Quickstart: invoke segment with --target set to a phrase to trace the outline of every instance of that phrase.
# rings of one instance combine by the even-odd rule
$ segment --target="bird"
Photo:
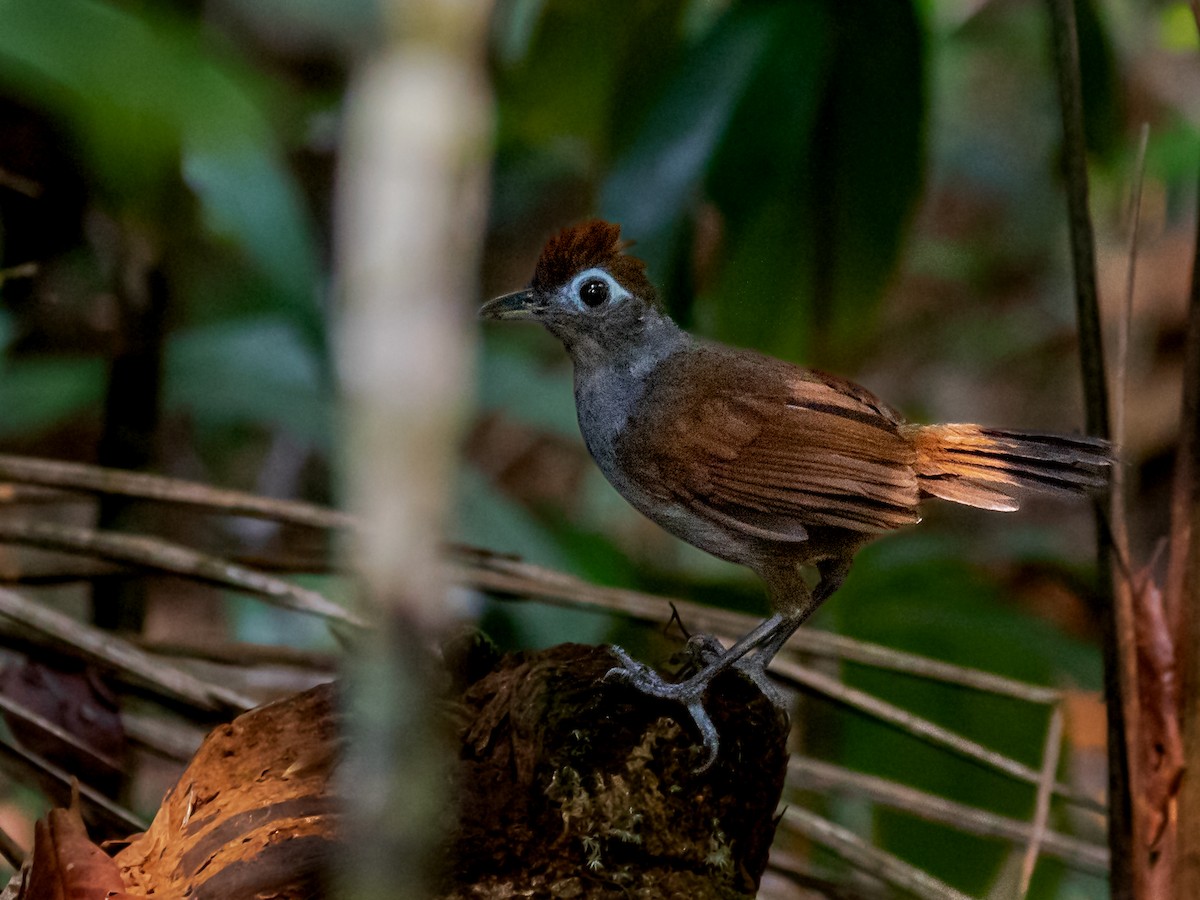
[[[706,756],[698,770],[706,769],[719,756],[719,735],[704,706],[704,695],[713,678],[732,667],[743,671],[780,707],[784,702],[765,674],[767,665],[797,628],[843,584],[857,551],[879,536],[920,522],[920,502],[930,497],[991,511],[1015,511],[1024,493],[1081,494],[1104,489],[1113,459],[1109,442],[1099,438],[995,429],[972,424],[912,424],[865,388],[845,379],[758,353],[696,338],[678,326],[661,308],[643,262],[628,252],[619,225],[596,219],[564,228],[544,245],[527,288],[488,301],[478,312],[483,319],[536,321],[561,341],[573,364],[574,397],[582,440],[604,476],[630,505],[676,537],[716,557],[751,568],[765,584],[772,614],[727,649],[712,637],[699,642],[700,669],[680,682],[672,682],[613,647],[618,663],[604,678],[685,707],[699,733]]]

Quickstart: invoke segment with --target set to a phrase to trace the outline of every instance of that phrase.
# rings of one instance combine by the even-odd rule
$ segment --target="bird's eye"
[[[608,300],[610,293],[608,284],[600,278],[590,278],[582,283],[579,288],[579,296],[583,303],[590,307],[597,307]]]

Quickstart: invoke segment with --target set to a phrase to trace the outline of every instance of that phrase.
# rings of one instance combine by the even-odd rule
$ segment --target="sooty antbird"
[[[694,339],[658,308],[642,262],[625,253],[617,225],[592,220],[558,233],[543,248],[529,288],[495,299],[480,310],[485,319],[535,319],[561,340],[572,359],[578,421],[586,446],[608,480],[630,504],[671,533],[713,555],[752,568],[766,583],[774,613],[726,651],[710,642],[703,669],[680,683],[670,683],[617,648],[621,665],[608,673],[649,695],[685,704],[699,729],[711,764],[718,752],[718,734],[703,706],[703,694],[714,676],[733,665],[741,669],[778,703],[779,694],[767,681],[765,667],[799,625],[842,584],[856,551],[878,535],[919,521],[918,504],[925,495],[988,510],[1016,511],[1021,490],[1073,494],[1104,486],[1111,459],[1108,443],[1098,439],[991,429],[969,424],[913,425],[865,389],[845,380],[756,353]],[[815,567],[820,579],[810,590],[799,567]]]

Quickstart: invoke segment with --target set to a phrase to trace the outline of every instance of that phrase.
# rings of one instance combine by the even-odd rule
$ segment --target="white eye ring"
[[[591,268],[580,273],[572,280],[568,288],[569,295],[579,309],[595,309],[625,300],[631,296],[610,274],[599,268]]]

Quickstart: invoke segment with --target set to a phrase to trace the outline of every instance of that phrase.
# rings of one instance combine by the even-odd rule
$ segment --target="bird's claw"
[[[787,711],[790,706],[776,684],[767,675],[765,664],[759,661],[758,655],[753,656],[743,657],[734,663],[733,667],[750,679],[765,697],[778,709]]]
[[[647,665],[635,661],[619,648],[613,647],[613,652],[621,664],[608,670],[602,680],[607,683],[619,682],[627,684],[645,695],[686,705],[694,701],[698,702],[707,686],[707,682],[692,678],[679,683],[669,682]]]
[[[719,754],[719,736],[715,725],[703,705],[703,695],[708,685],[708,679],[697,675],[680,683],[670,683],[651,668],[632,659],[625,651],[618,647],[612,647],[613,654],[621,664],[608,670],[602,680],[607,683],[619,682],[627,684],[644,695],[681,704],[686,708],[700,735],[706,757],[694,772],[701,774],[712,766]]]
[[[685,646],[685,653],[701,671],[714,663],[726,653],[726,648],[716,637],[706,634],[696,634],[689,637]]]

